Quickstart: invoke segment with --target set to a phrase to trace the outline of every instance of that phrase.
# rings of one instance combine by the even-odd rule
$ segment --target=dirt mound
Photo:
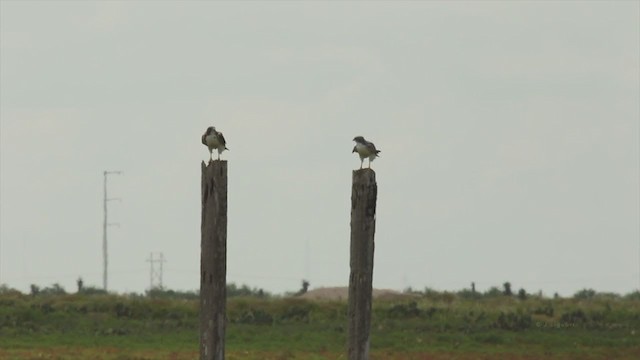
[[[308,292],[300,296],[300,298],[314,300],[348,300],[348,287],[326,287],[324,288],[320,288],[308,291]],[[384,289],[373,289],[372,294],[374,298],[388,299],[405,296],[399,292],[394,290]]]

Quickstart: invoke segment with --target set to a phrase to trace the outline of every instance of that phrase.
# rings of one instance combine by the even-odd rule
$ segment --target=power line
[[[115,200],[121,201],[121,198],[107,198],[107,179],[108,175],[114,174],[118,175],[122,174],[122,171],[104,171],[104,197],[103,202],[104,210],[103,233],[103,287],[106,292],[108,289],[108,254],[107,231],[107,226],[120,226],[116,223],[108,223],[108,211],[107,202]]]

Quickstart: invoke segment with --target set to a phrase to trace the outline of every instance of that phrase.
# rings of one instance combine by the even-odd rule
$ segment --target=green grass
[[[373,359],[454,359],[493,358],[533,359],[537,358],[576,359],[640,358],[640,299],[518,299],[511,297],[464,299],[455,297],[399,297],[393,300],[374,302],[372,315],[371,350]],[[0,294],[0,358],[15,359],[44,357],[79,359],[83,358],[126,359],[197,358],[198,344],[198,301],[158,299],[109,295],[54,295],[33,297],[16,293]],[[232,298],[228,300],[226,347],[229,359],[344,359],[347,336],[347,304],[336,301],[315,302],[294,298],[263,299],[249,298]]]

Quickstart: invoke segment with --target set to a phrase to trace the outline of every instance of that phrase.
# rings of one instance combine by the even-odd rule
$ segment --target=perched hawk
[[[230,150],[226,146],[226,142],[224,137],[221,132],[216,131],[215,127],[212,126],[207,128],[206,132],[202,136],[202,143],[208,147],[210,154],[210,162],[212,159],[212,150],[217,148],[218,154],[218,160],[220,160],[220,154],[225,150]]]
[[[375,146],[372,142],[366,141],[362,136],[358,136],[353,139],[356,143],[353,149],[352,153],[357,152],[361,159],[361,165],[360,169],[362,169],[364,159],[367,158],[369,159],[369,167],[370,169],[371,162],[377,157],[380,150],[377,150]]]

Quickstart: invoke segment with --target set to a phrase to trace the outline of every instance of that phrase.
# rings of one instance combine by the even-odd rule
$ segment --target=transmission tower
[[[150,263],[150,290],[157,289],[163,289],[163,265],[166,261],[164,257],[162,252],[156,253],[157,257],[154,257],[154,253],[152,251],[149,257],[146,261]]]
[[[121,198],[108,198],[107,193],[107,179],[108,175],[114,174],[118,175],[122,174],[122,171],[104,171],[104,199],[103,203],[104,209],[103,234],[103,287],[106,292],[108,289],[108,261],[107,230],[108,226],[119,226],[119,223],[108,223],[108,211],[107,202],[115,200],[121,201]]]

